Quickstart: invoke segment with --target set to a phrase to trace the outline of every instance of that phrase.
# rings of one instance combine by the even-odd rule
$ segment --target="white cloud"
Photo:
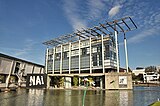
[[[100,18],[104,9],[105,9],[105,3],[103,1],[99,0],[88,0],[87,4],[89,9],[88,16],[92,19],[96,18]]]
[[[69,21],[71,24],[74,30],[76,31],[77,29],[86,28],[87,24],[85,20],[80,17],[80,14],[78,14],[78,11],[80,11],[78,8],[78,6],[75,0],[71,0],[69,3],[68,0],[65,0],[63,6],[65,12],[69,20]]]
[[[154,28],[146,30],[145,30],[134,36],[128,39],[128,43],[138,43],[142,41],[146,38],[148,37],[155,36],[157,32],[158,31]]]
[[[1,47],[2,52],[6,53],[10,53],[8,54],[13,55],[17,57],[26,57],[26,55],[30,53],[33,49],[33,47],[35,43],[33,40],[27,39],[24,41],[24,46],[22,48],[18,48],[18,50],[16,46],[16,48],[8,48],[4,47],[6,48]]]
[[[116,15],[116,13],[117,15],[119,11],[122,6],[118,5],[115,5],[117,6],[112,7],[108,13],[109,17],[112,17]]]

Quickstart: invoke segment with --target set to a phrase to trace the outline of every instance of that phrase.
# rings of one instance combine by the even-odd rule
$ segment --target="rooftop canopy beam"
[[[96,38],[97,40],[98,36],[99,38],[101,34],[108,35],[114,35],[114,32],[117,31],[117,33],[124,33],[132,30],[137,29],[137,27],[133,20],[132,21],[131,17],[125,17],[123,18],[109,22],[105,21],[105,23],[101,24],[100,22],[98,26],[95,26],[91,28],[85,28],[87,29],[81,28],[84,30],[77,30],[77,32],[72,33],[74,34],[69,34],[61,36],[57,38],[47,41],[42,44],[44,44],[48,46],[54,46],[65,43],[76,41],[78,40],[78,38],[88,39],[89,37]],[[117,28],[115,27],[116,25],[117,27]]]

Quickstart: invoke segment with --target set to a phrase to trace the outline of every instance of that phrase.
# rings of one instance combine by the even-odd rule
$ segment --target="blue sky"
[[[72,33],[77,29],[92,27],[97,24],[101,22],[103,23],[105,20],[109,21],[127,16],[131,16],[134,21],[139,28],[130,32],[126,33],[128,45],[129,61],[129,66],[133,69],[139,66],[146,67],[152,65],[160,65],[160,4],[160,0],[0,0],[0,52],[2,53],[33,62],[41,64],[44,64],[45,56],[45,51],[46,47],[42,44],[43,42],[65,34]],[[125,65],[124,50],[123,43],[121,34],[119,37],[120,47],[120,63],[123,68]]]

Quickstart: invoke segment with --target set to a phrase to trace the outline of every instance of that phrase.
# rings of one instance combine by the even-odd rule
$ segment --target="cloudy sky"
[[[127,16],[131,16],[134,21],[139,28],[130,32],[126,33],[128,45],[129,61],[129,66],[133,69],[139,66],[146,67],[152,65],[160,65],[160,4],[160,0],[0,0],[0,52],[8,55],[27,60],[33,62],[38,63],[43,65],[45,58],[45,52],[46,46],[42,44],[43,42],[65,34],[72,33],[77,29],[92,27],[97,24],[101,22],[102,24],[105,20],[109,21]],[[120,63],[123,68],[125,66],[124,49],[122,39],[122,35],[119,36],[120,48]]]

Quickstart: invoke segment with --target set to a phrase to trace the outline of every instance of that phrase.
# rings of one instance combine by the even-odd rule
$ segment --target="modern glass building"
[[[119,57],[118,36],[120,33],[124,33],[124,41],[126,57],[126,69],[128,73],[128,62],[127,49],[125,33],[129,31],[137,28],[133,21],[130,17],[126,17],[121,19],[115,20],[111,22],[106,22],[103,24],[100,23],[99,25],[92,28],[83,29],[71,34],[64,35],[45,42],[43,44],[47,45],[48,47],[46,51],[46,61],[45,68],[46,72],[50,77],[52,82],[53,79],[51,77],[60,76],[63,77],[67,77],[80,76],[78,77],[97,76],[103,79],[102,85],[103,85],[105,81],[104,77],[106,73],[113,72],[117,72],[119,73],[120,66],[119,65]],[[68,81],[71,81],[70,77]]]
[[[75,42],[71,42],[64,44],[59,45],[55,47],[48,49],[47,48],[46,58],[47,64],[46,62],[47,72],[49,74],[70,74],[75,73],[79,74],[84,73],[103,73],[115,70],[117,66],[116,61],[116,51],[115,41],[114,37],[109,35],[105,35],[104,37],[102,36],[96,39],[92,38],[87,39],[83,40],[79,40]]]

